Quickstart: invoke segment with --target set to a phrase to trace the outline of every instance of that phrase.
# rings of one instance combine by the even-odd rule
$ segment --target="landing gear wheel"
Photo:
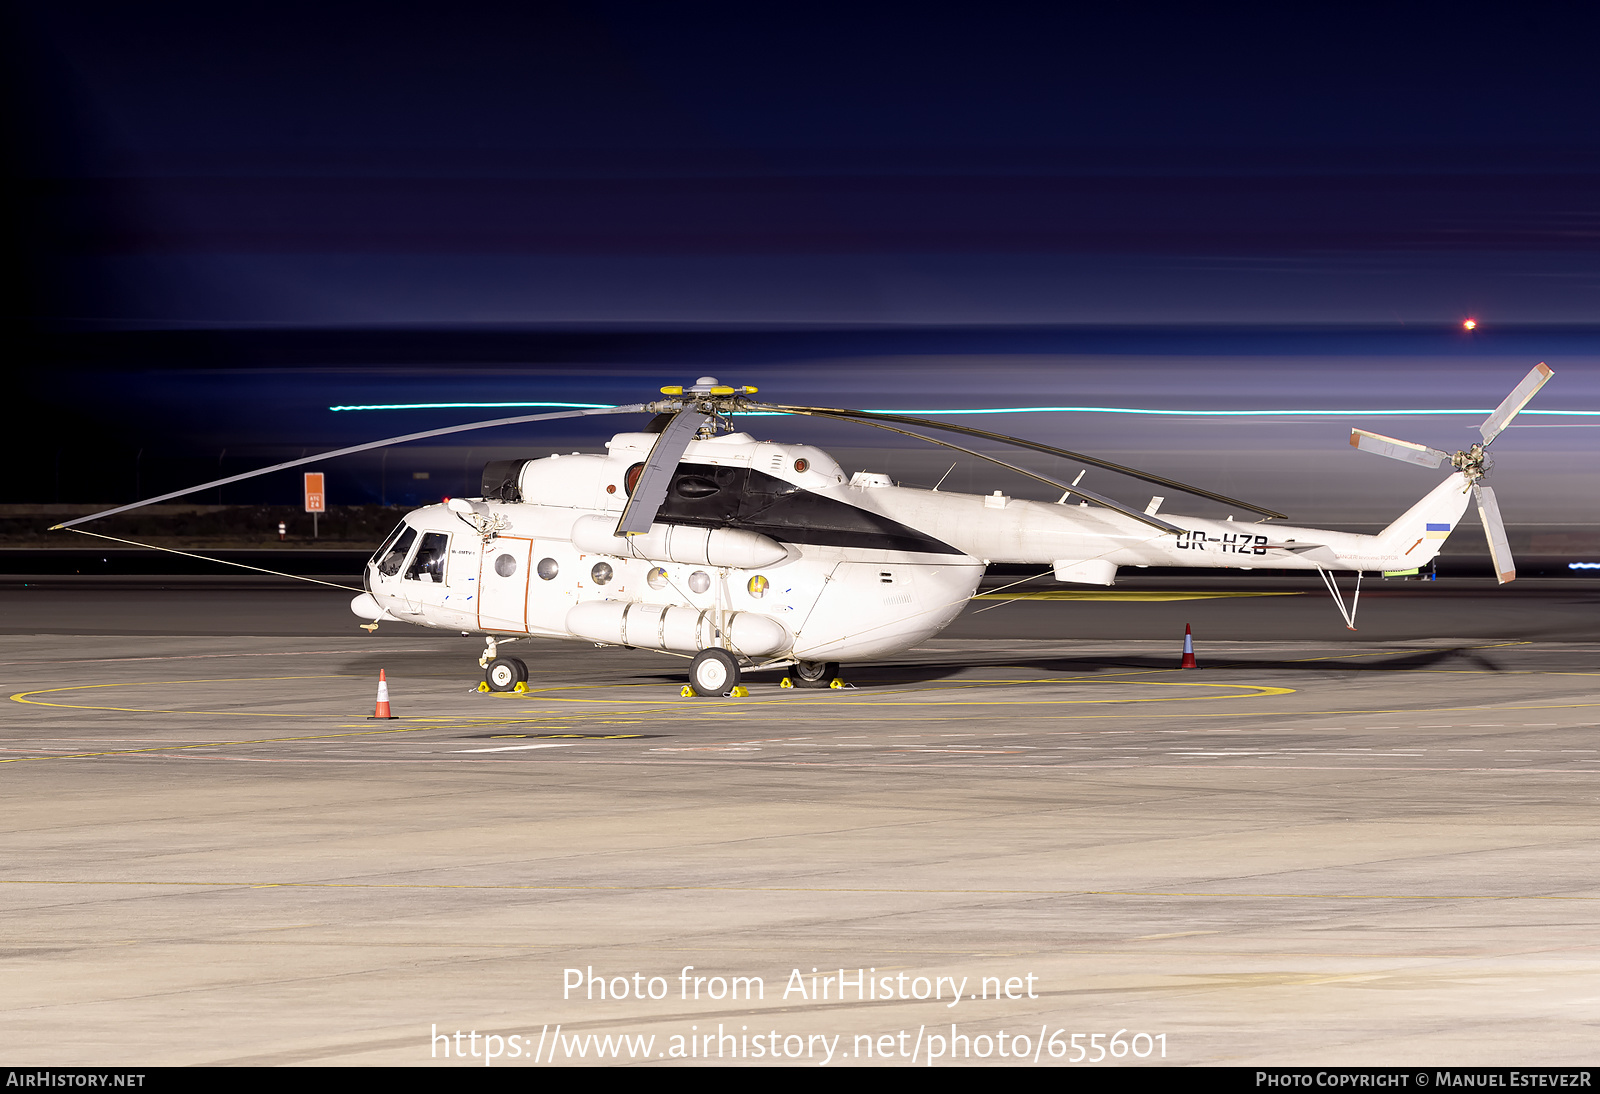
[[[740,681],[740,670],[736,660],[729,652],[719,649],[706,649],[699,653],[691,662],[689,678],[692,689],[699,696],[729,696]]]
[[[829,688],[833,679],[838,675],[840,667],[839,663],[829,662],[810,662],[800,661],[791,667],[788,675],[795,688],[824,689]]]
[[[485,681],[491,691],[502,692],[512,692],[519,683],[525,683],[528,677],[528,669],[520,659],[501,657],[491,662],[485,672]]]

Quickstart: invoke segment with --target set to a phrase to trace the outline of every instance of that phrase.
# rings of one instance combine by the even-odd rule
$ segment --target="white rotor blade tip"
[[[1431,469],[1436,468],[1449,458],[1448,454],[1427,446],[1413,443],[1359,429],[1353,429],[1350,439],[1351,446],[1364,451]]]
[[[1473,490],[1499,585],[1515,580],[1516,572],[1498,505],[1492,488],[1474,484]]]
[[[1553,371],[1542,361],[1532,369],[1480,427],[1480,434],[1485,445],[1489,444],[1511,421],[1553,375]]]

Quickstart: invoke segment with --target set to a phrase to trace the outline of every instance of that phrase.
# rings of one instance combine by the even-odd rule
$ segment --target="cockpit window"
[[[405,574],[406,579],[443,584],[445,576],[445,568],[448,551],[449,537],[448,533],[430,532],[423,536],[421,545]]]
[[[380,550],[380,560],[377,568],[383,576],[392,577],[400,570],[410,549],[416,538],[416,530],[408,525],[402,525],[397,538],[392,538],[387,551]]]
[[[404,532],[408,525],[402,520],[383,542],[369,561],[375,565],[385,557],[400,535]]]

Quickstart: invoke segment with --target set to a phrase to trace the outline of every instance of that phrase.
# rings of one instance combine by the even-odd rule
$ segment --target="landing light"
[[[1471,331],[1475,329],[1477,325],[1475,319],[1468,319],[1464,320],[1462,325],[1464,330]]]

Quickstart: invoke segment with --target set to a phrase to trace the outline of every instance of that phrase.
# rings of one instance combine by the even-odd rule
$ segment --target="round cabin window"
[[[692,592],[699,594],[703,594],[710,588],[711,578],[705,571],[696,571],[688,578],[688,585]]]
[[[540,578],[547,581],[555,579],[559,572],[559,564],[552,558],[546,557],[537,564],[536,571]]]
[[[601,562],[594,565],[591,570],[591,578],[596,584],[601,585],[609,583],[614,575],[613,567],[609,563]]]
[[[514,575],[517,569],[517,559],[510,554],[500,554],[494,562],[494,570],[501,577],[508,578]]]

